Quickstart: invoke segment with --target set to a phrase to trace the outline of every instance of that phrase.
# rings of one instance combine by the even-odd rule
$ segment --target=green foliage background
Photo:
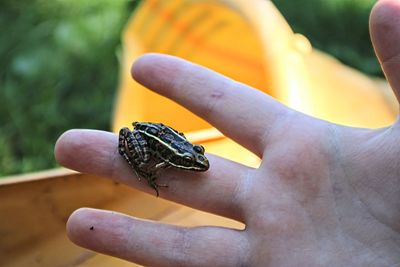
[[[0,176],[48,168],[56,166],[53,154],[54,143],[60,134],[69,128],[84,128],[109,129],[111,112],[118,75],[118,52],[120,48],[120,32],[138,1],[118,0],[17,0],[2,0],[0,6]],[[304,1],[290,0],[273,0],[295,30],[309,37],[314,46],[334,55],[344,62],[372,75],[381,75],[379,66],[374,56],[368,33],[368,16],[374,0],[308,0]]]
[[[304,34],[311,42],[314,47],[324,51],[334,56],[346,64],[354,67],[368,74],[383,77],[383,74],[376,58],[370,41],[368,25],[369,19],[369,15],[373,6],[378,1],[374,0],[305,0],[301,1],[293,0],[271,0],[276,5],[292,27],[294,31]]]
[[[45,0],[23,1],[2,0],[0,11],[0,56],[1,60],[0,77],[0,174],[4,175],[47,168],[55,166],[53,151],[55,141],[62,132],[70,128],[88,128],[109,129],[111,107],[118,75],[118,62],[116,54],[120,43],[120,32],[132,10],[132,3],[124,0],[65,0],[49,1]]]

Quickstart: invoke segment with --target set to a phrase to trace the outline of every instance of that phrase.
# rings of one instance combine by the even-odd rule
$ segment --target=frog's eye
[[[188,153],[185,153],[183,156],[183,158],[187,161],[194,161],[195,159],[195,158],[192,154]]]
[[[199,154],[198,159],[201,161],[205,161],[206,159],[204,156],[200,155]]]
[[[204,154],[204,152],[205,150],[203,146],[199,145],[195,145],[193,148],[195,152],[199,153]]]

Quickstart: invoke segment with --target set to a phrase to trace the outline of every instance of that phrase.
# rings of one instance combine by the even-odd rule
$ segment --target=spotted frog
[[[209,169],[209,162],[204,153],[204,146],[191,144],[186,138],[183,133],[179,132],[172,128],[161,123],[141,122],[134,122],[132,131],[126,127],[122,128],[119,133],[119,139],[118,150],[121,156],[126,160],[140,180],[140,178],[146,179],[148,183],[156,192],[159,197],[159,187],[165,187],[168,185],[160,184],[156,184],[157,172],[161,169],[172,167],[179,169],[191,171],[205,171]]]

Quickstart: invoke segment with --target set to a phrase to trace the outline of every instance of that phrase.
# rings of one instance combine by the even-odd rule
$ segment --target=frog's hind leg
[[[142,153],[136,144],[138,144],[138,142],[132,132],[126,127],[125,127],[120,130],[119,135],[119,140],[118,149],[119,153],[128,163],[135,173],[139,180],[141,180],[142,175],[138,172],[135,166],[137,165],[131,160],[131,159],[140,157]]]
[[[132,153],[129,148],[129,142],[132,138],[132,134],[129,128],[125,127],[119,130],[119,137],[118,150],[119,154],[125,158],[128,163],[132,166],[132,162],[130,160],[131,156],[132,158]]]

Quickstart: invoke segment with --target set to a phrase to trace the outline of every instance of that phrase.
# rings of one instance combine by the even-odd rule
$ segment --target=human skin
[[[67,227],[68,236],[75,243],[86,248],[148,266],[331,266],[400,266],[400,121],[382,129],[365,129],[340,126],[293,111],[261,92],[229,79],[202,67],[174,57],[151,54],[139,58],[132,67],[132,75],[135,80],[152,90],[177,102],[211,123],[226,135],[263,159],[260,167],[255,169],[209,154],[211,168],[205,173],[191,173],[167,170],[159,180],[161,184],[168,180],[169,188],[161,191],[161,197],[195,208],[230,218],[244,223],[246,227],[242,230],[206,226],[190,228],[163,224],[108,211],[85,208],[75,211],[68,220]],[[83,172],[104,176],[150,193],[155,193],[144,183],[139,181],[117,150],[118,137],[112,133],[90,130],[69,130],[60,137],[55,148],[56,159],[61,165]],[[386,76],[399,100],[400,92],[400,0],[380,0],[371,12],[370,27],[373,44]],[[90,224],[103,229],[88,233]]]

